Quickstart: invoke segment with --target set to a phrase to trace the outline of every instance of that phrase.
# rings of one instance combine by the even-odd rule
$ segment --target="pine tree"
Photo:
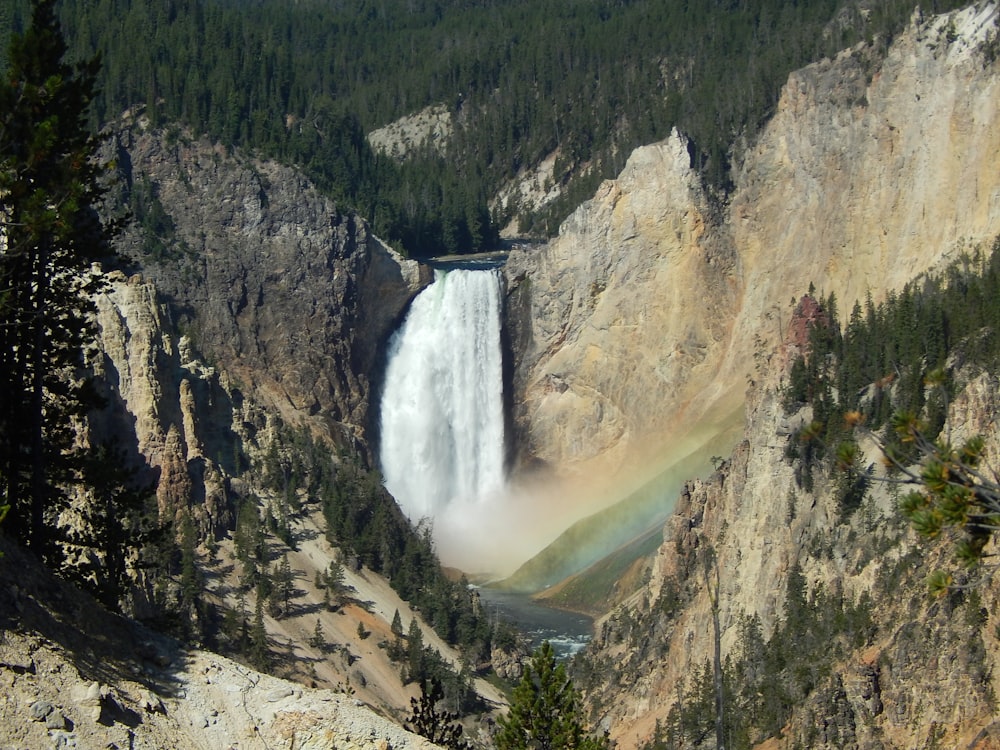
[[[258,590],[253,621],[248,634],[249,648],[248,658],[253,666],[259,670],[266,671],[270,665],[270,654],[266,630],[263,615],[263,594]]]
[[[287,554],[285,554],[279,562],[275,564],[271,575],[272,585],[269,594],[269,610],[273,617],[284,617],[289,613],[291,599],[294,592],[294,575],[291,569]]]
[[[320,619],[317,618],[313,633],[310,639],[310,644],[313,648],[320,649],[325,645],[325,638]]]
[[[407,637],[407,672],[403,682],[421,680],[425,677],[426,665],[422,632],[415,617],[411,619]]]
[[[34,0],[30,27],[10,43],[6,76],[0,83],[0,305],[0,503],[12,506],[8,526],[21,541],[45,554],[55,551],[55,522],[66,501],[65,485],[76,477],[81,450],[74,448],[75,424],[96,401],[93,390],[80,374],[84,348],[92,339],[90,295],[103,283],[100,274],[90,272],[93,263],[109,257],[111,228],[103,224],[95,210],[106,190],[101,184],[102,166],[95,161],[96,140],[87,130],[87,111],[94,96],[98,59],[72,66],[63,60],[67,50],[54,10],[54,0]]]
[[[189,511],[185,510],[182,515],[180,527],[180,555],[181,559],[180,576],[181,614],[190,622],[195,616],[199,597],[202,587],[201,575],[197,565],[197,554],[196,550],[197,534],[193,520]]]
[[[406,654],[406,649],[403,643],[403,628],[401,618],[398,610],[396,608],[391,625],[391,630],[393,638],[387,649],[387,654],[392,661],[400,661]]]
[[[438,678],[423,681],[422,686],[421,698],[411,698],[411,715],[405,725],[407,729],[428,739],[436,745],[454,750],[471,750],[471,744],[463,738],[463,726],[457,722],[458,715],[443,709],[438,709],[438,704],[445,698],[441,682]]]
[[[344,585],[344,569],[339,557],[330,562],[326,574],[326,586],[333,596],[338,598],[343,591]]]
[[[527,748],[542,750],[601,750],[607,747],[607,738],[589,736],[585,733],[583,712],[579,695],[566,674],[564,665],[556,662],[554,651],[549,643],[545,642],[534,652],[530,664],[526,666],[521,681],[515,689],[508,714],[498,719],[500,730],[496,737],[497,750],[520,750]]]
[[[326,571],[317,574],[317,585],[323,588],[324,607],[333,612],[340,607],[345,588],[344,581],[344,569],[339,557],[330,562]]]

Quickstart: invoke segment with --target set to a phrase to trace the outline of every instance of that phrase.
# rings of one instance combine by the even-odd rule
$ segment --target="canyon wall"
[[[899,491],[889,482],[875,482],[860,507],[844,510],[837,472],[821,473],[812,489],[803,487],[785,450],[796,428],[812,419],[808,409],[787,411],[781,397],[800,321],[792,320],[799,297],[812,281],[820,294],[835,293],[842,313],[869,294],[876,300],[927,270],[989,245],[1000,231],[1000,94],[996,60],[997,6],[985,3],[941,18],[916,18],[879,63],[863,45],[794,73],[785,88],[775,117],[738,160],[736,193],[725,210],[716,213],[691,179],[681,137],[637,151],[625,172],[567,221],[559,238],[536,254],[520,251],[509,266],[512,312],[533,323],[516,343],[526,355],[516,378],[518,414],[532,454],[568,474],[626,466],[679,422],[730,412],[730,404],[743,404],[745,427],[730,457],[709,476],[688,482],[664,528],[664,539],[636,594],[600,621],[593,644],[573,668],[595,724],[607,730],[620,748],[679,746],[714,747],[712,695],[713,619],[718,618],[722,659],[739,676],[724,711],[757,722],[772,702],[790,701],[791,709],[772,730],[726,740],[738,746],[834,748],[999,747],[1000,734],[995,707],[1000,585],[989,575],[977,588],[929,598],[925,576],[948,560],[946,543],[920,540],[897,513]],[[959,373],[965,388],[949,407],[951,440],[986,434],[990,457],[1000,451],[1000,406],[996,373]],[[746,654],[777,634],[783,679],[749,695],[738,690],[762,676],[738,672],[748,664],[763,668]],[[788,636],[795,621],[832,628],[819,645]],[[879,450],[864,442],[862,466],[879,467]],[[648,225],[638,203],[667,212]],[[695,741],[691,722],[699,710],[705,733]],[[665,261],[642,265],[651,254]]]
[[[156,483],[157,507],[162,518],[173,520],[179,510],[191,508],[205,535],[218,538],[235,525],[235,499],[243,493],[233,487],[242,471],[238,465],[253,448],[258,434],[270,427],[268,415],[239,392],[225,376],[206,364],[192,349],[190,339],[178,335],[168,321],[167,310],[154,285],[137,274],[127,279],[120,271],[111,273],[107,290],[96,297],[99,354],[94,357],[93,369],[107,407],[92,415],[90,422],[93,443],[115,438],[125,450],[129,464],[142,472],[144,481]]]
[[[515,249],[506,267],[515,365],[513,398],[522,461],[543,463],[563,475],[635,475],[636,467],[659,466],[665,453],[676,458],[740,421],[746,383],[753,375],[755,355],[776,346],[796,300],[812,282],[822,294],[834,293],[844,310],[869,293],[875,297],[1000,232],[1000,80],[995,59],[996,6],[981,4],[949,17],[924,19],[917,15],[881,61],[864,44],[790,75],[774,116],[755,141],[736,154],[735,191],[723,207],[706,195],[692,169],[684,136],[675,133],[663,142],[635,150],[620,177],[606,183],[562,225],[559,236],[545,246]]]
[[[95,297],[97,344],[89,359],[104,406],[90,415],[87,436],[93,446],[110,440],[140,483],[154,486],[159,520],[179,523],[189,514],[198,532],[197,557],[209,606],[238,610],[245,606],[235,592],[245,584],[234,544],[239,509],[260,504],[265,519],[285,519],[288,543],[270,537],[270,553],[289,558],[300,604],[280,618],[269,613],[263,618],[270,642],[286,654],[276,672],[288,679],[345,693],[399,719],[406,715],[415,688],[404,686],[397,667],[375,642],[390,638],[394,611],[409,619],[418,617],[381,576],[357,563],[344,572],[344,602],[328,608],[316,576],[347,553],[329,542],[321,501],[301,475],[276,481],[276,471],[311,465],[302,433],[312,433],[316,450],[332,456],[347,475],[369,455],[368,415],[382,345],[412,298],[430,278],[427,269],[407,261],[371,235],[361,219],[341,212],[292,169],[231,154],[177,131],[167,133],[132,120],[111,141],[119,176],[114,198],[133,212],[119,243],[133,261],[107,275],[107,287]],[[138,567],[133,574],[125,608],[139,619],[162,617],[164,596]],[[458,656],[423,623],[427,643],[455,662]],[[323,721],[304,714],[299,725],[320,733]],[[233,736],[250,728],[231,716],[225,730]],[[316,645],[314,628],[321,628],[331,641]],[[342,742],[349,728],[323,740]],[[194,746],[185,735],[177,746]],[[12,702],[28,700],[19,692]]]
[[[369,458],[369,411],[382,345],[414,295],[430,280],[429,269],[404,259],[373,235],[358,216],[340,211],[294,169],[233,153],[179,130],[155,130],[140,117],[131,119],[115,133],[111,151],[119,171],[118,196],[137,216],[121,239],[120,248],[135,258],[167,304],[169,321],[186,334],[204,356],[248,392],[294,425],[310,419],[317,428]]]
[[[214,613],[221,611],[246,615],[245,572],[235,541],[239,510],[258,507],[268,524],[282,518],[288,533],[268,532],[266,559],[289,561],[294,601],[285,611],[261,613],[269,648],[278,653],[267,676],[227,658],[180,645],[113,616],[68,586],[47,598],[58,584],[38,570],[3,589],[11,602],[9,636],[0,655],[0,677],[7,685],[0,740],[34,745],[47,734],[60,742],[103,747],[112,739],[162,748],[224,746],[241,742],[270,747],[431,747],[400,727],[419,688],[403,682],[399,666],[381,646],[393,640],[393,616],[420,623],[425,645],[456,665],[460,658],[383,578],[329,539],[320,494],[308,490],[309,450],[335,456],[336,471],[351,475],[368,449],[367,419],[378,352],[409,300],[428,279],[426,271],[387,248],[356,217],[340,214],[291,169],[223,153],[209,144],[134,124],[117,135],[118,196],[135,214],[120,243],[134,258],[129,271],[110,271],[105,288],[95,296],[97,345],[87,356],[105,406],[89,415],[86,438],[94,445],[110,442],[141,485],[153,485],[159,518],[178,525],[189,515],[198,531],[199,607],[189,610],[194,643],[206,632],[215,648],[247,658]],[[135,564],[122,608],[138,620],[162,618],[179,594],[173,581],[150,580],[141,564]],[[93,613],[77,626],[52,628],[53,616],[67,597],[80,598],[72,607]],[[97,669],[75,650],[92,651],[107,631],[124,631]],[[319,580],[333,560],[344,561],[336,607]],[[494,688],[479,680],[475,688],[490,700],[503,700]],[[52,722],[36,720],[34,706],[43,700]],[[301,473],[276,484],[276,466]],[[25,664],[32,676],[11,677]],[[176,696],[165,684],[186,686]],[[161,217],[149,221],[150,205]],[[46,665],[35,680],[35,663]]]
[[[129,273],[112,271],[106,291],[97,297],[98,352],[92,365],[108,407],[91,417],[93,443],[114,439],[143,480],[155,482],[160,518],[176,519],[181,510],[190,509],[203,537],[220,539],[233,529],[240,499],[263,492],[261,459],[282,426],[307,427],[333,451],[336,446],[370,461],[369,410],[382,346],[411,299],[430,279],[428,269],[406,260],[369,233],[367,225],[353,214],[342,214],[294,169],[232,153],[178,129],[155,130],[142,118],[129,118],[112,134],[104,154],[118,168],[111,203],[131,216],[118,240],[119,251],[131,259]]]
[[[796,482],[795,465],[784,452],[795,428],[811,419],[808,408],[787,413],[780,394],[788,373],[778,357],[758,372],[759,380],[748,390],[746,431],[732,455],[709,479],[689,481],[664,529],[664,541],[647,571],[647,582],[628,601],[603,618],[585,659],[575,666],[595,722],[608,730],[621,748],[639,747],[664,737],[685,710],[697,715],[705,667],[713,658],[713,596],[717,596],[722,655],[728,669],[742,675],[725,708],[738,722],[760,720],[761,708],[741,690],[761,676],[741,673],[738,664],[753,646],[746,633],[751,617],[764,640],[776,637],[787,664],[815,671],[781,727],[762,747],[859,748],[961,747],[992,748],[1000,735],[993,700],[997,686],[996,660],[1000,650],[995,620],[1000,584],[990,576],[972,590],[956,590],[943,597],[929,597],[925,576],[951,560],[947,539],[934,543],[918,538],[896,510],[900,491],[892,482],[873,482],[861,506],[848,511],[841,505],[838,472],[817,474],[813,489]],[[1000,384],[995,373],[972,375],[949,411],[951,438],[958,443],[974,434],[988,436],[988,456],[1000,451]],[[830,625],[815,654],[778,628],[803,616]],[[790,665],[779,680],[756,694],[764,703],[796,695]],[[793,571],[803,580],[809,614],[789,602]],[[880,452],[871,441],[863,444],[862,466],[880,466]],[[750,735],[751,746],[763,741],[768,734]],[[714,716],[710,703],[700,720]]]

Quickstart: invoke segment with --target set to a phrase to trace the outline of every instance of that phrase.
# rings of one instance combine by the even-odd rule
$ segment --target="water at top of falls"
[[[436,270],[434,282],[414,300],[404,322],[389,341],[388,360],[381,404],[381,435],[380,458],[386,486],[406,513],[415,522],[427,517],[436,521],[465,516],[503,490],[505,481],[504,460],[504,422],[500,325],[501,290],[498,270]]]

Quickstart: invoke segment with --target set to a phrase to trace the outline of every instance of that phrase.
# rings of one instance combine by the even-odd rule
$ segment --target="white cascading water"
[[[481,270],[456,269],[436,272],[435,281],[414,300],[403,325],[391,338],[381,405],[381,463],[386,486],[412,521],[433,520],[437,532],[449,527],[458,527],[504,489],[504,419],[500,330],[501,280],[497,269]]]

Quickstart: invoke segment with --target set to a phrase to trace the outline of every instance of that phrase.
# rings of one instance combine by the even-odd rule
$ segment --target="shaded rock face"
[[[137,275],[128,278],[119,272],[110,274],[108,288],[96,297],[98,354],[94,357],[93,370],[107,407],[90,417],[91,440],[99,442],[113,438],[124,451],[131,466],[141,469],[139,481],[156,484],[157,503],[161,518],[174,519],[178,510],[191,507],[205,534],[217,536],[234,525],[231,478],[241,473],[239,463],[258,432],[269,424],[266,412],[248,402],[226,377],[203,363],[192,350],[189,340],[178,335],[170,326],[166,308],[152,283]]]
[[[270,163],[252,161],[175,133],[169,136],[134,122],[118,132],[109,143],[120,171],[116,197],[131,208],[135,217],[120,237],[120,248],[143,269],[143,274],[112,273],[107,289],[97,297],[98,351],[92,364],[109,407],[91,416],[91,441],[116,440],[143,481],[155,484],[160,518],[176,519],[179,511],[189,508],[203,535],[218,538],[233,527],[235,502],[249,491],[244,474],[281,423],[304,426],[356,454],[370,459],[369,410],[381,346],[410,300],[430,278],[424,269],[383,245],[357,217],[341,214],[295,171]]]
[[[727,206],[714,208],[691,169],[684,138],[675,132],[666,141],[635,150],[620,177],[608,182],[564,223],[557,238],[542,247],[514,251],[506,267],[515,369],[513,377],[515,416],[524,461],[537,459],[565,473],[619,470],[693,423],[737,421],[747,380],[753,377],[761,355],[777,346],[798,298],[813,281],[822,298],[833,292],[844,310],[870,292],[875,300],[916,275],[1000,233],[1000,172],[994,167],[1000,146],[1000,77],[983,44],[996,33],[996,5],[980,5],[950,16],[915,20],[880,62],[864,45],[791,74],[774,117],[757,139],[736,156],[735,190]]]
[[[367,427],[380,348],[410,300],[430,278],[428,270],[401,257],[375,237],[357,216],[342,214],[295,170],[230,154],[203,140],[150,130],[135,122],[114,136],[122,195],[134,205],[141,192],[144,214],[124,235],[121,248],[138,260],[168,305],[168,320],[189,336],[199,351],[265,405],[276,409],[287,422],[299,423],[308,418],[338,440],[370,456]],[[163,209],[155,223],[148,217]]]

